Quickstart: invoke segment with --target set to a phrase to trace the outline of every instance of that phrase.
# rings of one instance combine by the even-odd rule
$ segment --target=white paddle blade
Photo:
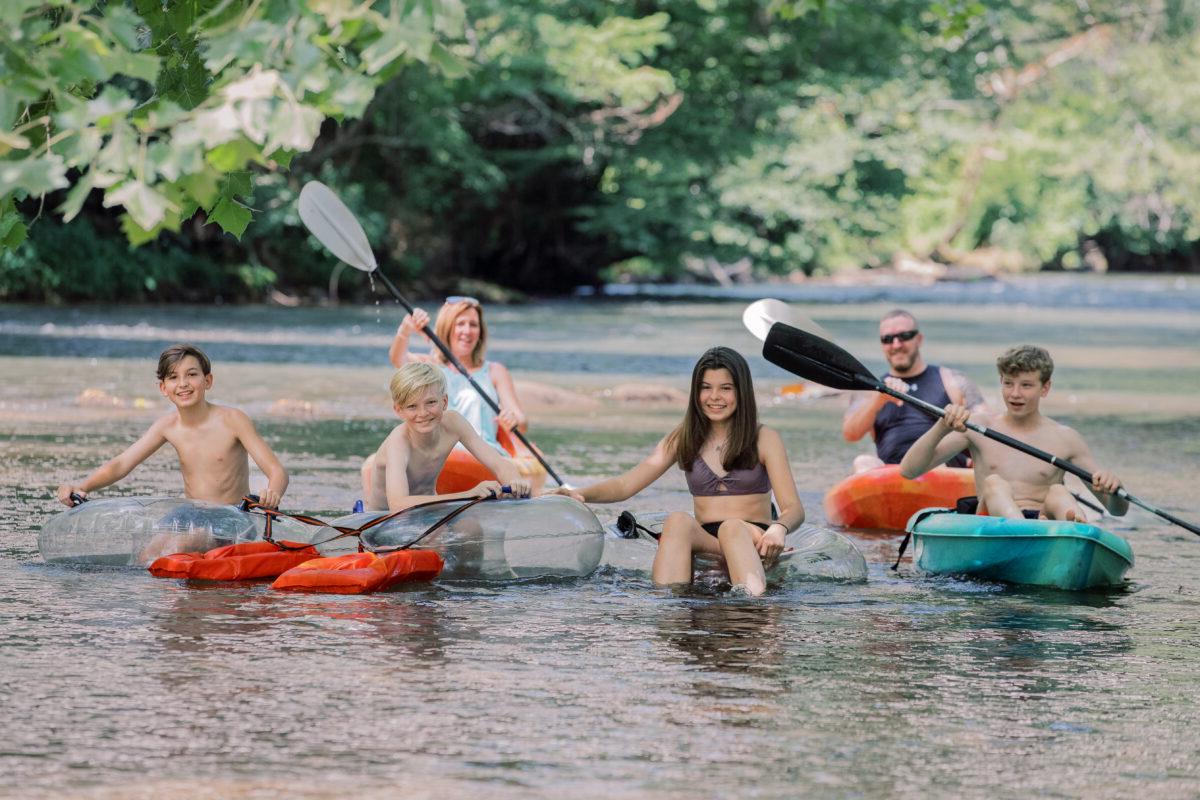
[[[743,324],[759,341],[765,341],[773,323],[781,322],[827,339],[832,339],[832,336],[817,323],[783,302],[772,298],[766,298],[748,305],[743,314]]]
[[[310,180],[301,190],[298,205],[299,214],[306,227],[322,244],[340,260],[353,267],[368,273],[375,271],[378,266],[365,232],[353,214],[331,189],[319,182]]]

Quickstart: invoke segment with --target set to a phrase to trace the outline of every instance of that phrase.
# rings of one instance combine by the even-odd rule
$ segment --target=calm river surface
[[[762,599],[663,593],[641,578],[609,572],[576,581],[450,588],[436,585],[362,598],[277,595],[264,585],[196,587],[134,571],[81,571],[42,564],[35,542],[58,482],[78,478],[129,443],[166,407],[152,380],[158,350],[181,338],[203,346],[215,360],[213,400],[246,409],[293,474],[287,509],[342,514],[357,495],[357,460],[390,429],[385,349],[400,315],[390,306],[314,309],[190,307],[61,309],[0,306],[0,693],[6,729],[0,739],[0,797],[788,798],[1005,797],[1200,797],[1200,539],[1139,510],[1105,525],[1130,540],[1138,558],[1126,590],[1077,595],[891,572],[897,538],[851,532],[871,567],[866,585],[798,584],[774,589]],[[991,364],[999,349],[1027,340],[1048,346],[1059,364],[1047,410],[1080,430],[1135,493],[1187,519],[1200,520],[1200,310],[1178,298],[1198,295],[1192,279],[1139,282],[1135,301],[1120,281],[1058,281],[1034,298],[1090,298],[1058,308],[1007,295],[977,308],[955,296],[919,305],[909,294],[821,294],[802,308],[874,369],[883,366],[873,334],[878,316],[901,299],[918,313],[931,360],[963,367],[998,401]],[[632,466],[681,414],[677,405],[653,397],[685,388],[691,363],[706,346],[728,343],[752,357],[763,417],[783,433],[811,521],[822,522],[821,497],[865,446],[840,439],[841,397],[778,398],[790,377],[765,363],[740,323],[742,302],[615,299],[489,308],[493,355],[515,371],[535,422],[531,434],[558,470],[578,484]],[[164,450],[103,495],[179,493],[175,456]],[[624,506],[595,508],[604,521],[620,511],[688,508],[683,478],[676,471]]]

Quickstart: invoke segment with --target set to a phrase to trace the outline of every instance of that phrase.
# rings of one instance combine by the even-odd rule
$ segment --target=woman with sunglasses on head
[[[423,330],[429,323],[429,315],[420,308],[404,316],[389,349],[389,360],[397,368],[411,361],[425,361],[441,367],[446,376],[449,408],[464,416],[488,444],[504,452],[497,438],[497,427],[525,430],[527,421],[518,400],[513,380],[507,369],[501,363],[486,360],[487,329],[481,304],[474,297],[450,296],[438,311],[434,327],[434,334],[445,343],[455,357],[470,373],[472,378],[502,409],[498,415],[465,378],[437,348],[426,354],[414,354],[409,351],[409,341],[414,332]]]
[[[628,472],[581,489],[555,488],[554,493],[570,495],[583,502],[608,503],[626,500],[652,483],[674,464],[682,468],[693,499],[693,514],[674,512],[666,519],[651,572],[658,585],[688,584],[693,578],[693,555],[701,553],[723,556],[733,585],[742,587],[753,596],[766,590],[765,564],[773,564],[785,547],[785,535],[803,522],[805,516],[781,437],[776,431],[759,424],[751,376],[746,360],[731,348],[715,347],[704,353],[694,367],[687,410],[681,424],[659,441],[652,453]],[[771,521],[771,495],[780,508],[778,519]]]

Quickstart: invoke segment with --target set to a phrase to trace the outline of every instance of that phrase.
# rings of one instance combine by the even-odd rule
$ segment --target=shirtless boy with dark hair
[[[202,351],[192,345],[176,344],[163,351],[158,362],[157,375],[161,393],[176,409],[155,421],[141,437],[122,453],[106,462],[77,484],[63,484],[57,488],[57,497],[65,505],[73,505],[72,493],[86,498],[89,492],[117,483],[165,444],[170,443],[176,450],[184,483],[184,493],[187,498],[236,505],[249,491],[249,458],[253,459],[268,479],[268,485],[260,498],[263,505],[277,508],[288,485],[288,474],[271,448],[258,433],[249,417],[241,410],[209,403],[205,394],[213,385],[210,361]]]

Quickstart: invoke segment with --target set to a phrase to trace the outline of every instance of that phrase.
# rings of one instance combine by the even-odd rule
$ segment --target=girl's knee
[[[726,520],[719,526],[717,539],[723,543],[730,541],[740,540],[743,538],[750,538],[750,534],[745,523],[738,520]]]
[[[660,541],[670,541],[685,540],[690,537],[691,528],[695,523],[691,515],[684,512],[671,512],[664,521]]]

